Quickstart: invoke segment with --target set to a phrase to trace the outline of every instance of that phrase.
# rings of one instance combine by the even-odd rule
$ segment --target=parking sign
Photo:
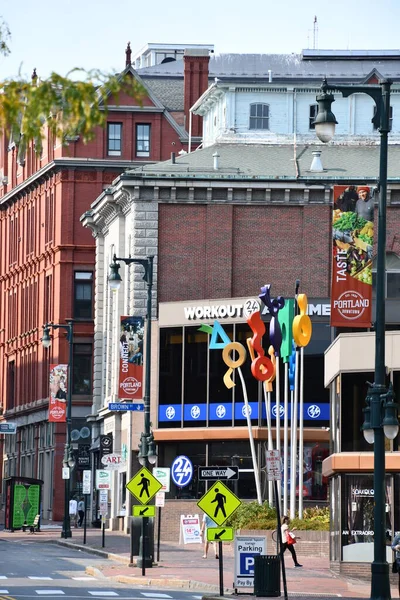
[[[234,585],[235,589],[240,588],[248,588],[254,586],[254,564],[256,555],[266,555],[266,538],[259,536],[237,536],[235,539],[235,564]]]

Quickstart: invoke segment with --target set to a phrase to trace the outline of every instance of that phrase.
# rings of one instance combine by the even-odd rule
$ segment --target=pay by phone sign
[[[246,536],[237,536],[235,539],[235,562],[234,585],[235,588],[248,588],[254,586],[254,559],[255,555],[266,555],[266,537],[254,536],[250,537]]]

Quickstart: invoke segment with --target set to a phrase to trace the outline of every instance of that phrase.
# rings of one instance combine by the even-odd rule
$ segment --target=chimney
[[[128,42],[125,52],[126,54],[126,67],[132,66],[131,65],[131,58],[132,50],[131,52],[130,42]]]
[[[209,68],[209,54],[208,50],[202,49],[186,49],[184,53],[184,110],[187,132],[189,129],[189,118],[190,120],[189,110],[193,105],[209,86],[208,82]],[[202,117],[193,114],[192,119],[192,136],[197,137],[202,136]]]
[[[312,153],[313,157],[310,169],[311,172],[322,172],[324,171],[321,159],[321,151],[313,151]]]
[[[213,157],[213,168],[214,170],[218,170],[219,168],[219,158],[220,156],[217,151],[212,155]]]

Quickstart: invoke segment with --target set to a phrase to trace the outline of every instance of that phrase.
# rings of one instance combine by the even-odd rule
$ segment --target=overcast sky
[[[175,2],[168,0],[150,0],[143,2],[135,0],[64,0],[57,2],[46,0],[1,0],[0,13],[9,26],[12,36],[10,45],[12,53],[8,58],[0,57],[0,79],[14,76],[19,72],[30,75],[35,66],[40,77],[45,77],[53,70],[65,75],[73,67],[96,68],[109,72],[121,70],[125,65],[125,46],[130,40],[133,53],[149,42],[168,43],[198,43],[215,44],[215,53],[299,53],[302,49],[314,47],[314,19],[316,15],[318,28],[315,44],[318,49],[399,49],[400,0],[339,0],[320,2],[313,0],[255,0],[248,2],[241,0],[210,0]]]

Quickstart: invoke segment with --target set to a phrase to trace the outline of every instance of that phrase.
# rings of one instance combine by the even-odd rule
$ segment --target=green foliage
[[[19,147],[20,153],[24,151],[29,142],[34,141],[36,151],[40,153],[43,139],[45,138],[47,125],[52,135],[63,143],[67,143],[69,137],[80,135],[85,142],[94,138],[96,126],[104,127],[107,121],[107,101],[111,95],[114,102],[118,102],[118,96],[122,91],[133,97],[139,105],[143,96],[143,88],[128,74],[123,77],[104,74],[99,70],[86,71],[82,69],[74,69],[65,77],[53,72],[47,79],[40,81],[37,77],[28,82],[22,76],[0,82],[0,130],[4,129]],[[8,43],[10,35],[7,25],[0,19],[0,53],[6,56],[9,52]]]
[[[265,502],[262,506],[255,502],[244,503],[237,509],[226,524],[237,529],[273,530],[277,528],[276,511]],[[329,531],[329,507],[312,507],[303,510],[303,520],[296,518],[291,521],[291,527],[297,527],[298,530],[316,530]]]

